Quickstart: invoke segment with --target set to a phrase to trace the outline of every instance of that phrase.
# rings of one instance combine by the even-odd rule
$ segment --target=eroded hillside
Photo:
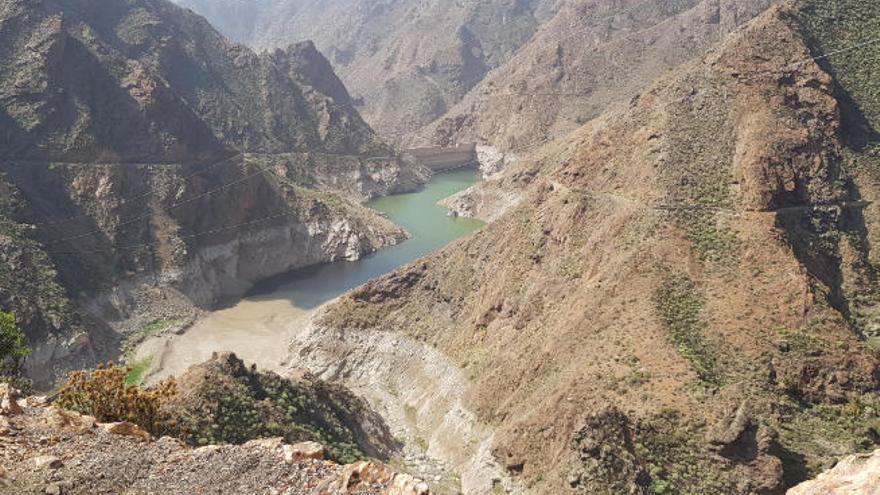
[[[554,17],[542,25],[533,38],[505,63],[489,73],[465,98],[434,123],[419,132],[422,139],[440,145],[469,142],[491,145],[505,152],[526,149],[563,136],[604,112],[610,105],[627,100],[643,90],[665,71],[703,53],[740,26],[766,10],[774,0],[719,0],[700,1],[639,0],[621,3],[585,1],[568,2]]]
[[[261,50],[311,38],[328,57],[358,99],[354,102],[379,132],[407,145],[473,143],[488,144],[507,151],[561,136],[604,111],[610,104],[630,98],[664,71],[699,54],[771,5],[773,0],[662,0],[636,1],[556,0],[460,2],[437,0],[427,3],[396,1],[379,3],[357,0],[306,2],[295,0],[270,0],[249,4],[247,10],[236,0],[182,0],[178,3],[205,15],[225,33]]]
[[[540,24],[551,16],[563,2],[553,0],[458,2],[435,0],[429,2],[353,0],[306,2],[298,0],[271,0],[249,5],[244,16],[240,2],[225,0],[182,0],[178,3],[206,16],[224,32],[258,49],[272,49],[296,41],[311,39],[327,55],[342,78],[355,94],[358,107],[373,126],[384,136],[392,136],[399,140],[442,115],[485,77],[488,71],[504,63],[514,52],[531,38]]]
[[[418,186],[425,179],[419,168],[403,160],[348,105],[349,93],[310,42],[259,55],[224,38],[202,18],[163,0],[114,0],[98,5],[77,0],[5,2],[0,10],[0,121],[3,197],[0,278],[0,304],[17,314],[36,352],[28,362],[32,375],[44,386],[58,371],[118,354],[120,341],[159,327],[170,330],[186,325],[199,311],[245,292],[256,282],[294,268],[337,259],[353,259],[403,239],[404,233],[386,220],[356,205],[356,201]]]
[[[761,15],[704,57],[665,74],[649,89],[518,164],[504,176],[523,190],[520,204],[470,238],[355,291],[330,307],[315,325],[295,338],[293,349],[311,369],[352,386],[410,423],[406,428],[424,441],[427,454],[453,461],[466,476],[484,468],[487,451],[511,481],[472,483],[475,494],[503,487],[530,493],[691,493],[776,494],[812,475],[837,457],[873,447],[877,443],[879,367],[875,314],[877,287],[874,240],[879,230],[876,196],[877,91],[870,74],[880,58],[873,28],[880,18],[878,5],[854,0],[823,1],[801,0]],[[390,396],[406,399],[405,411],[396,414]],[[452,431],[469,441],[455,447],[448,442]],[[363,365],[393,363],[393,372]]]

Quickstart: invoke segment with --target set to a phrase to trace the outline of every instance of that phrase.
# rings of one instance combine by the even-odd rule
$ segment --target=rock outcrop
[[[815,479],[799,485],[788,491],[786,495],[877,495],[880,491],[880,449],[872,454],[864,454],[849,456],[841,460],[831,469],[821,474]]]
[[[176,418],[180,429],[192,444],[219,443],[241,443],[255,438],[280,437],[289,444],[282,449],[288,463],[306,459],[332,459],[338,461],[349,461],[366,455],[378,459],[386,459],[399,449],[399,444],[391,434],[384,422],[363,400],[342,387],[331,385],[309,375],[286,379],[272,372],[260,372],[246,365],[232,353],[218,353],[206,362],[192,367],[177,380],[177,395],[162,407],[170,416]]]
[[[409,475],[397,473],[382,464],[362,461],[348,465],[341,465],[312,456],[286,460],[285,451],[305,447],[286,444],[280,439],[257,440],[240,445],[212,445],[194,449],[170,437],[148,440],[129,433],[131,429],[115,427],[95,427],[94,418],[37,406],[26,406],[22,412],[9,418],[14,435],[0,435],[0,494],[115,494],[123,492],[176,493],[203,493],[209,491],[236,493],[274,493],[290,495],[431,495],[425,484]]]

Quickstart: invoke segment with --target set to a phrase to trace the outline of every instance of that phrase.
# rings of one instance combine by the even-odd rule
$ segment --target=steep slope
[[[118,352],[119,340],[158,321],[185,325],[198,311],[245,292],[258,280],[298,267],[336,259],[352,259],[398,241],[405,235],[389,222],[353,202],[417,186],[424,178],[416,167],[399,158],[347,104],[350,97],[328,63],[309,42],[259,55],[226,39],[200,17],[163,0],[111,0],[100,5],[80,0],[15,1],[4,2],[0,17],[0,133],[4,138],[0,154],[3,187],[0,298],[4,309],[16,312],[36,351],[29,364],[33,376],[44,385],[58,370],[85,364]]]
[[[314,39],[321,51],[328,54],[341,76],[354,91],[365,118],[381,132],[406,145],[483,142],[508,151],[547,137],[558,137],[601,113],[609,104],[630,98],[665,70],[703,52],[729,32],[766,9],[774,0],[652,0],[648,1],[554,0],[463,2],[436,0],[429,2],[337,0],[321,2],[294,0],[265,0],[251,4],[248,14],[241,12],[241,3],[230,0],[179,0],[180,4],[206,15],[225,32],[258,48],[274,48],[293,40]]]
[[[704,52],[738,27],[766,10],[774,0],[639,0],[626,2],[604,2],[587,1],[569,2],[549,21],[543,24],[533,38],[506,63],[491,72],[460,102],[441,119],[421,131],[424,140],[440,145],[463,142],[487,144],[503,150],[515,150],[563,136],[600,114],[611,104],[629,99],[668,69]]]
[[[226,33],[249,45],[262,49],[270,49],[310,38],[330,58],[341,77],[354,92],[360,109],[367,119],[381,134],[399,139],[442,115],[484,77],[489,70],[503,64],[514,52],[531,38],[540,23],[549,18],[563,1],[557,0],[494,0],[479,2],[453,2],[446,0],[432,0],[428,2],[355,0],[335,0],[316,2],[297,0],[263,0],[249,4],[247,14],[241,15],[241,3],[234,0],[181,0],[177,2],[206,16]]]
[[[339,380],[366,396],[414,442],[420,437],[428,455],[448,461],[460,471],[465,493],[489,493],[502,487],[526,493],[695,493],[776,494],[818,472],[830,460],[877,444],[880,361],[876,348],[876,237],[880,229],[877,203],[877,92],[870,74],[880,60],[880,47],[872,37],[880,16],[877,4],[848,0],[826,1],[800,0],[791,7],[771,9],[704,57],[665,75],[648,90],[540,151],[505,174],[523,188],[521,203],[469,239],[352,292],[296,337],[292,349],[302,365],[324,377]],[[497,467],[489,478],[483,477],[492,461]]]

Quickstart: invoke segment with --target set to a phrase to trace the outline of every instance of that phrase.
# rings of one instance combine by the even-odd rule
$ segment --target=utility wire
[[[362,160],[394,160],[399,159],[402,155],[377,155],[369,156],[349,154],[337,154],[331,153],[309,152],[289,152],[283,154],[317,156],[343,158],[356,158]],[[53,219],[35,223],[27,222],[27,224],[36,227],[42,227],[62,224],[83,218],[90,217],[98,212],[92,211],[88,211],[75,215],[57,219]],[[227,163],[235,163],[235,160],[244,157],[242,152],[237,155],[214,162],[203,167],[196,171],[181,178],[182,181],[187,181],[219,165]],[[149,190],[130,197],[125,196],[119,197],[127,202],[137,201],[154,195],[156,191],[153,187]],[[141,165],[155,166],[160,164],[143,164]],[[177,164],[166,164],[169,165],[179,165]],[[38,163],[47,163],[42,161]]]
[[[781,69],[753,74],[743,79],[747,80],[792,69],[797,69],[809,62],[828,58],[838,54],[844,53],[875,44],[880,43],[880,37],[871,40],[792,63]],[[270,172],[277,177],[284,179],[266,168],[258,167],[259,171],[196,196],[169,206],[166,211],[174,209],[193,202],[249,180],[266,172]],[[43,245],[51,245],[105,233],[101,228],[89,232],[44,242]],[[549,137],[525,147],[507,151],[514,153],[519,153],[539,147],[548,143],[554,139]],[[152,214],[145,214],[124,221],[116,226],[117,228],[138,222],[152,217]],[[696,92],[668,102],[664,103],[663,107],[682,101],[693,98],[703,92]],[[382,157],[364,157],[357,155],[330,155],[340,157],[349,156],[364,159],[382,159],[397,158],[396,156]],[[577,93],[543,93],[557,95],[574,95]],[[190,178],[203,172],[203,170],[186,177]],[[145,197],[154,193],[151,191],[139,197]],[[316,155],[329,155],[318,153],[309,153]],[[222,163],[231,159],[227,159],[216,163]],[[533,95],[541,95],[542,93],[533,93]],[[215,163],[210,165],[206,169],[217,164]]]
[[[262,169],[257,172],[245,176],[236,180],[182,201],[173,204],[165,209],[166,212],[177,208],[184,205],[189,204],[202,198],[207,197],[234,186],[245,182],[264,173]],[[51,245],[92,236],[93,235],[106,233],[103,229],[97,229],[80,234],[64,237],[43,242],[44,245]],[[138,222],[142,220],[152,218],[154,214],[148,213],[127,219],[116,225],[116,229]]]
[[[261,223],[277,218],[285,217],[290,215],[294,212],[284,212],[280,213],[276,212],[275,213],[249,221],[223,227],[208,230],[192,234],[174,237],[181,240],[196,238],[201,236],[210,235],[230,230]],[[114,252],[118,250],[126,250],[139,249],[154,246],[161,243],[157,241],[153,242],[120,246],[115,246],[107,248],[92,250],[49,251],[46,254],[89,254],[105,252]]]
[[[38,227],[43,226],[55,225],[90,216],[97,212],[91,211],[64,218],[35,223],[29,223],[29,225]],[[181,178],[181,180],[186,181],[209,170],[214,167],[224,163],[230,162],[242,156],[239,153],[238,155],[214,162],[188,175]],[[154,187],[149,190],[135,196],[121,198],[128,202],[139,200],[150,196],[156,193]],[[154,164],[143,164],[146,165],[156,165]]]

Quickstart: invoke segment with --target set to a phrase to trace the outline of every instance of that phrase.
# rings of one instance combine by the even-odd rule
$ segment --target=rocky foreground
[[[136,426],[128,423],[98,423],[94,418],[46,405],[44,397],[21,398],[15,391],[0,385],[0,494],[28,494],[221,493],[329,495],[338,494],[426,495],[430,493],[426,484],[408,475],[395,473],[385,465],[363,461],[343,466],[324,459],[324,447],[313,442],[290,445],[278,438],[252,441],[242,445],[213,445],[192,449],[176,439],[164,437],[157,440]]]
[[[850,456],[842,460],[832,469],[822,474],[814,480],[802,484],[788,491],[786,495],[880,495],[880,449],[872,454],[862,454]]]

